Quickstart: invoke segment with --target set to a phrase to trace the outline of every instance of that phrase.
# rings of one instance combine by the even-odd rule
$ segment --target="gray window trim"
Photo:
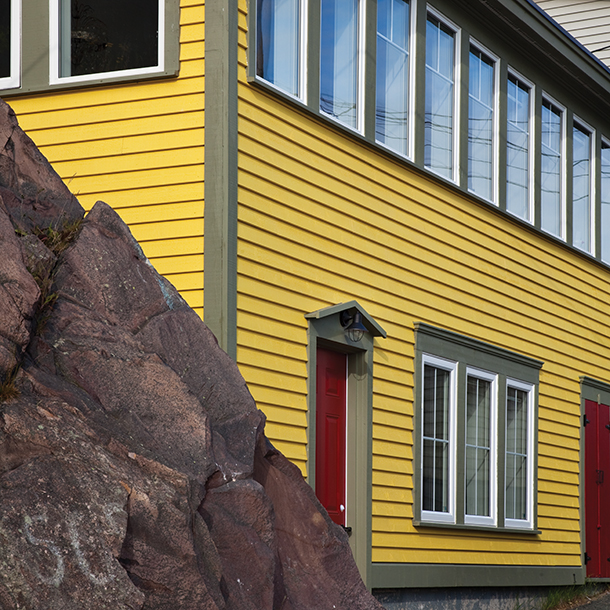
[[[27,9],[22,11],[20,46],[21,52],[21,82],[19,87],[0,90],[0,96],[7,97],[28,93],[81,88],[106,84],[139,81],[177,76],[179,69],[179,61],[180,5],[179,0],[165,0],[165,34],[164,67],[156,72],[115,76],[110,73],[106,76],[94,74],[90,80],[74,83],[61,82],[53,85],[49,83],[50,73],[50,24],[49,15],[50,5],[49,0],[32,0]]]
[[[537,527],[537,436],[539,372],[544,363],[527,356],[424,323],[415,323],[414,461],[414,525],[420,528],[451,528],[526,534],[539,534]],[[458,363],[457,375],[456,418],[457,424],[455,502],[455,524],[441,523],[423,520],[421,506],[421,416],[422,390],[421,385],[423,358],[427,354]],[[464,459],[463,418],[465,403],[466,374],[468,366],[497,374],[498,381],[497,484],[497,506],[496,527],[465,523],[464,472]],[[533,469],[532,528],[510,527],[505,526],[504,504],[505,484],[505,417],[507,380],[513,379],[533,385]]]

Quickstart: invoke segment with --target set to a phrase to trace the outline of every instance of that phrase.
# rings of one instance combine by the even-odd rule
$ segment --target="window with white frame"
[[[304,25],[304,19],[306,0],[257,0],[256,74],[280,89],[298,98],[303,98],[303,77],[302,52]]]
[[[409,83],[410,5],[407,0],[378,0],[377,4],[376,93],[376,140],[404,156],[408,155],[408,141]]]
[[[532,496],[533,482],[533,406],[534,388],[532,384],[525,383],[512,379],[507,379],[506,395],[505,486],[505,520],[508,527],[531,528],[533,523],[533,500]]]
[[[164,59],[165,0],[132,0],[125,2],[118,0],[89,0],[85,3],[80,0],[50,0],[50,84],[82,82],[103,76],[135,76],[162,71]]]
[[[361,22],[361,0],[320,0],[320,19],[320,111],[353,129],[359,129],[361,125],[360,115],[361,109],[361,84],[360,80],[361,64],[360,32]]]
[[[20,82],[20,76],[19,72],[20,64],[20,22],[21,0],[0,0],[0,89],[6,89],[18,87]]]
[[[482,370],[468,368],[466,374],[465,442],[465,523],[495,526],[496,518],[496,489],[495,484],[497,468],[496,439],[494,432],[497,428],[497,375]]]
[[[416,418],[415,422],[416,500],[414,519],[416,525],[452,525],[471,528],[487,527],[526,531],[535,531],[535,508],[536,392],[542,362],[501,348],[423,323],[415,325],[416,347]]]
[[[610,265],[610,142],[602,137],[601,146],[600,164],[601,178],[601,191],[600,195],[601,201],[601,260]]]
[[[426,35],[425,113],[425,121],[424,166],[452,181],[455,177],[455,105],[456,60],[457,30],[434,13],[429,13],[427,18]]]
[[[592,252],[592,140],[592,130],[583,123],[574,120],[572,133],[573,139],[572,208],[572,245],[586,252]]]
[[[515,74],[509,74],[507,86],[507,140],[506,163],[506,210],[527,221],[531,221],[530,164],[530,141],[531,85]]]
[[[475,46],[471,44],[469,59],[469,98],[468,121],[468,187],[470,191],[490,201],[494,200],[494,140],[495,68],[496,60]]]
[[[428,355],[424,355],[422,385],[423,389],[422,410],[422,515],[430,520],[442,522],[453,522],[455,517],[453,508],[454,488],[454,452],[455,421],[455,379],[456,363]]]
[[[562,178],[563,174],[564,111],[556,104],[543,97],[541,111],[541,147],[540,151],[541,171],[540,199],[541,203],[541,228],[545,231],[563,239],[565,232],[565,216]]]

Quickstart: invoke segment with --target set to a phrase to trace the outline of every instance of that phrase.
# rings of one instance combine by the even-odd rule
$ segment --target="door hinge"
[[[590,423],[590,422],[587,417],[586,414],[583,414],[583,426],[585,426]]]
[[[604,470],[596,470],[596,483],[599,485],[603,484],[604,480]]]
[[[586,565],[591,559],[591,558],[585,551],[584,556],[584,564]]]

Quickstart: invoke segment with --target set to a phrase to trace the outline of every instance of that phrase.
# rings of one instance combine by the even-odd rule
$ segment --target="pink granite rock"
[[[84,212],[18,125],[10,109],[0,101],[0,347],[0,609],[261,610],[345,609],[370,610],[380,607],[361,582],[344,531],[332,523],[295,467],[270,445],[264,435],[264,416],[257,408],[235,364],[222,352],[211,332],[165,279],[152,268],[125,224],[109,206],[99,201],[83,221]]]

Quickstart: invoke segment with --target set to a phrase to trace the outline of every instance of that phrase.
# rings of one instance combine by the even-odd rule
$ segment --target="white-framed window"
[[[377,7],[376,90],[375,129],[376,141],[404,156],[409,155],[409,104],[411,85],[410,55],[411,33],[411,6],[409,0],[378,0]]]
[[[593,218],[592,207],[594,199],[593,192],[593,173],[594,169],[593,154],[594,133],[592,128],[581,120],[574,118],[572,133],[572,150],[573,154],[572,181],[572,245],[581,250],[591,253],[594,249],[593,228]]]
[[[49,81],[50,85],[78,83],[110,77],[131,77],[162,72],[164,68],[165,44],[165,0],[131,0],[127,2],[116,0],[89,0],[85,3],[78,0],[50,0],[49,13],[50,34],[49,39]]]
[[[496,122],[496,72],[497,58],[488,51],[473,41],[471,41],[469,57],[469,97],[468,120],[468,190],[490,201],[496,201],[496,152],[495,135],[497,131]]]
[[[601,201],[601,215],[600,220],[601,228],[601,258],[603,262],[610,264],[610,141],[602,137],[601,142],[600,161],[601,181],[600,185],[601,189],[600,197]]]
[[[540,193],[541,211],[541,229],[557,237],[565,239],[565,228],[566,224],[565,205],[564,163],[565,155],[565,109],[556,102],[547,96],[543,94],[541,110],[541,147],[540,151],[541,167]]]
[[[533,97],[533,85],[521,76],[511,71],[508,76],[507,89],[507,139],[506,162],[506,207],[507,211],[529,222],[532,222],[532,173],[531,169],[532,161],[531,149],[532,130],[531,124]]]
[[[365,20],[364,11],[364,0],[320,0],[320,112],[355,130],[361,130],[363,122],[363,74],[364,70],[363,51],[364,27]]]
[[[497,385],[497,375],[468,366],[466,374],[465,439],[465,523],[491,526],[495,526],[497,521],[497,400],[498,396]]]
[[[456,90],[456,84],[459,80],[459,75],[457,58],[460,41],[460,30],[454,25],[435,11],[429,10],[426,25],[426,62],[425,85],[424,166],[445,178],[455,181],[457,174],[457,142],[459,121]]]
[[[532,532],[536,530],[535,518],[537,429],[536,422],[537,397],[536,392],[542,362],[520,354],[424,323],[415,323],[415,438],[414,457],[415,484],[414,525],[453,526],[460,528],[491,528]]]
[[[307,0],[256,0],[256,75],[281,90],[301,100],[305,101],[305,59]]]
[[[530,529],[533,527],[533,486],[534,441],[534,385],[508,378],[506,383],[505,468],[505,522],[507,527]]]
[[[422,519],[442,523],[455,523],[454,505],[455,489],[455,424],[456,402],[456,375],[457,363],[429,355],[424,355],[422,370],[422,455],[421,483],[422,495]]]
[[[0,89],[8,89],[20,87],[21,49],[20,41],[21,17],[21,0],[0,0]]]

